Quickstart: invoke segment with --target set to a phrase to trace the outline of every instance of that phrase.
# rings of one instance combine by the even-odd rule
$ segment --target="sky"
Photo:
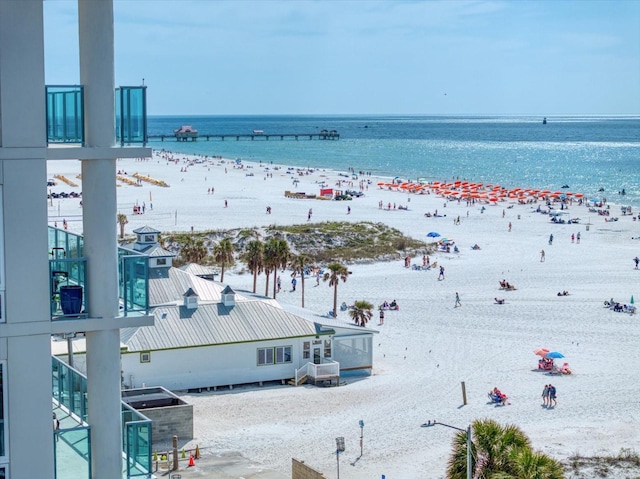
[[[389,114],[492,115],[640,115],[640,0],[461,0],[439,1],[401,0],[234,0],[114,0],[116,85],[147,85],[149,115]],[[44,1],[45,41],[45,74],[47,84],[79,84],[77,17],[77,2],[69,0]]]

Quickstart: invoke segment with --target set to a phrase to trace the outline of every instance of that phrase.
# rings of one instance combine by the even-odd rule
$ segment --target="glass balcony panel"
[[[127,477],[148,477],[152,470],[152,453],[151,449],[152,445],[151,434],[152,428],[151,421],[145,418],[144,420],[127,422],[124,426],[126,440],[125,449],[126,453]]]
[[[138,87],[121,87],[116,89],[116,139],[121,145],[135,143],[141,143],[146,144],[147,140],[146,86],[140,86]]]
[[[47,141],[50,143],[84,143],[83,97],[83,86],[73,85],[75,86],[46,86]]]
[[[85,422],[87,421],[87,393],[86,378],[78,371],[55,357],[52,357],[52,377],[53,397],[70,412]]]
[[[140,312],[147,314],[148,310],[148,258],[143,255],[133,254],[124,249],[120,249],[119,288],[123,309],[123,313],[126,317],[131,312],[141,313]]]

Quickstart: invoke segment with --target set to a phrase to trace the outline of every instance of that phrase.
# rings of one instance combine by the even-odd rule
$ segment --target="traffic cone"
[[[193,455],[190,455],[188,467],[193,467],[195,466],[194,457]]]

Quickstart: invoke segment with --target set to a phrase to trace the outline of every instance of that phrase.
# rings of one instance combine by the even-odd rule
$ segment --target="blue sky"
[[[328,1],[118,0],[114,2],[116,42],[116,85],[140,85],[143,79],[148,88],[148,114],[438,114],[575,115],[640,114],[640,0],[435,1],[389,0]],[[79,84],[77,57],[77,7],[75,1],[53,0],[45,1],[46,80],[48,84]]]

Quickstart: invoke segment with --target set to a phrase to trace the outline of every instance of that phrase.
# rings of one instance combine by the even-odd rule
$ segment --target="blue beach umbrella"
[[[441,235],[437,232],[432,231],[427,234],[427,237],[438,237]]]
[[[547,358],[558,359],[564,358],[564,356],[562,353],[553,351],[546,354],[546,356]]]

